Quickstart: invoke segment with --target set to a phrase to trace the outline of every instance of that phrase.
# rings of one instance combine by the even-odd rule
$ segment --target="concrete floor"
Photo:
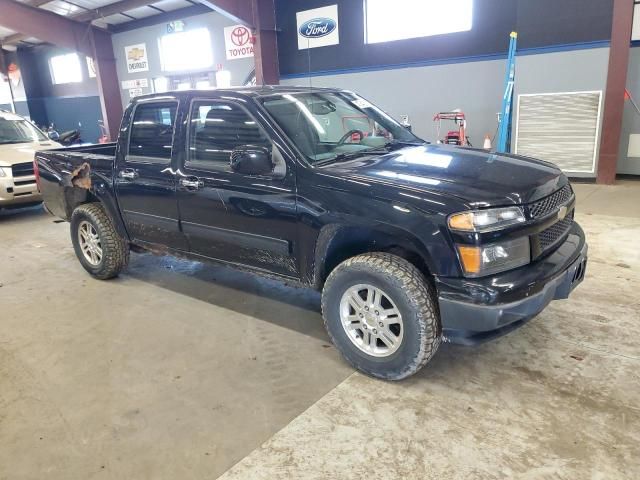
[[[369,379],[349,369],[329,342],[322,328],[317,294],[220,268],[148,255],[133,255],[130,270],[113,282],[91,280],[76,261],[68,236],[68,227],[36,209],[0,215],[0,479],[81,479],[104,478],[166,479],[211,478],[238,479],[401,479],[505,478],[618,479],[640,477],[640,217],[640,183],[622,182],[614,187],[577,185],[579,220],[589,235],[590,261],[586,280],[567,301],[556,302],[526,326],[494,342],[473,349],[446,345],[420,374],[402,383],[386,383]]]

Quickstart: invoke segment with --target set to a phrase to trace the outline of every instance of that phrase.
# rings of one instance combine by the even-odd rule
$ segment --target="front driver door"
[[[288,165],[279,148],[272,142],[257,120],[244,106],[230,100],[194,99],[190,108],[187,156],[179,174],[177,187],[182,228],[189,242],[191,252],[208,257],[294,277],[298,277],[298,267],[296,259],[297,235],[295,181],[295,174],[292,164]],[[275,167],[272,175],[254,176],[233,172],[230,168],[230,156],[233,148],[247,145],[266,147],[272,151]]]
[[[129,125],[129,141],[122,146],[122,156],[118,160],[115,179],[119,203],[128,232],[133,239],[140,242],[158,244],[179,250],[187,250],[186,240],[179,227],[179,220],[175,176],[172,170],[172,145],[178,110],[178,100],[152,100],[137,103],[133,108]]]

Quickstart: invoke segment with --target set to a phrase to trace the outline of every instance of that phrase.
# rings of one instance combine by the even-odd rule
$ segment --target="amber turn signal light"
[[[457,247],[462,265],[464,269],[467,274],[479,274],[481,266],[481,248],[479,247],[466,246],[458,245]]]
[[[475,227],[472,213],[462,213],[460,214],[452,215],[449,219],[449,227],[454,230],[467,231],[474,231]]]

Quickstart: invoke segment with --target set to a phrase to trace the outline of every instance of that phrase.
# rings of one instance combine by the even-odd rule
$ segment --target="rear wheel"
[[[80,205],[73,213],[71,221],[71,235],[76,255],[84,268],[93,276],[99,279],[108,279],[117,276],[123,268],[127,265],[129,257],[129,245],[117,232],[111,220],[99,203]]]
[[[435,292],[422,273],[412,264],[398,256],[384,253],[368,253],[348,259],[333,270],[326,281],[322,296],[322,308],[325,325],[334,343],[348,361],[356,368],[371,376],[391,380],[399,380],[414,374],[424,366],[436,352],[441,340],[441,331]]]

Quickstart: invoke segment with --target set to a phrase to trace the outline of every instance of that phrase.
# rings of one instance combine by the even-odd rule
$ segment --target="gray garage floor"
[[[401,383],[382,383],[352,372],[342,361],[322,330],[317,294],[219,268],[147,255],[133,255],[130,271],[113,282],[98,282],[88,277],[76,261],[68,237],[68,227],[34,208],[0,216],[0,479],[47,478],[55,479],[130,478],[140,479],[215,478],[228,469],[223,479],[549,478],[636,479],[640,471],[640,183],[624,182],[614,187],[577,184],[579,220],[588,232],[591,249],[587,279],[568,301],[556,302],[527,326],[495,342],[471,349],[445,345],[431,364],[416,377]]]

